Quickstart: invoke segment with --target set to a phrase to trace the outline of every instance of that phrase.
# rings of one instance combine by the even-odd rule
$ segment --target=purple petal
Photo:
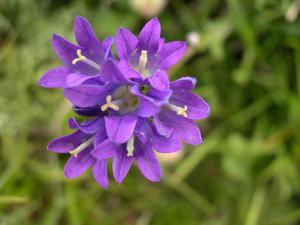
[[[172,82],[171,81],[170,87],[171,85],[171,89],[176,90],[184,89],[185,90],[190,90],[194,89],[197,81],[197,79],[193,77],[181,77],[181,78]]]
[[[139,97],[139,106],[137,110],[137,114],[142,117],[147,117],[152,116],[158,113],[160,109],[160,107],[155,100],[149,97],[142,94],[139,89],[138,85],[136,85],[131,88],[131,92],[135,95]]]
[[[85,138],[89,136],[79,130],[78,130],[74,132],[74,133],[60,137],[51,141],[48,145],[48,147],[47,147],[49,151],[60,153],[67,153],[72,150],[78,147]]]
[[[117,32],[116,37],[116,47],[118,56],[121,60],[124,59],[126,60],[127,59],[131,56],[131,52],[136,48],[138,41],[134,34],[133,34],[128,30],[124,28],[120,28]]]
[[[103,47],[98,40],[91,26],[88,22],[87,20],[80,16],[76,16],[74,24],[74,31],[77,42],[79,45],[89,50],[89,58],[99,63],[102,60],[98,60],[104,58],[105,51]]]
[[[127,115],[115,116],[105,117],[105,123],[107,134],[109,138],[112,142],[119,143],[124,143],[129,140],[129,139],[133,134],[136,123],[138,118],[135,116],[128,114]]]
[[[72,63],[73,60],[78,57],[77,54],[77,50],[81,48],[71,43],[60,36],[54,34],[52,38],[52,44],[53,48],[57,55],[64,64],[74,71],[78,71],[84,74],[90,75],[94,75],[100,72],[90,66],[82,62],[77,62],[74,66]],[[86,55],[87,57],[86,50],[82,49],[81,49],[82,51],[82,55]]]
[[[154,88],[152,88],[151,85],[147,93],[147,96],[152,99],[158,104],[161,105],[167,103],[168,100],[172,93],[172,91],[170,89],[162,91],[163,90],[159,90]]]
[[[76,119],[72,117],[68,119],[68,125],[70,129],[78,129],[78,125],[76,120],[74,120]]]
[[[172,127],[167,125],[167,124],[160,120],[160,118],[156,115],[155,117],[154,115],[154,119],[153,121],[157,131],[160,135],[167,137],[169,137],[173,131],[173,128]]]
[[[159,67],[162,69],[168,69],[172,66],[176,64],[183,56],[186,51],[186,46],[187,46],[185,42],[175,41],[173,42],[169,42],[164,44],[164,45],[159,53],[158,61],[159,63]]]
[[[147,141],[147,137],[146,135],[147,133],[145,125],[145,120],[149,119],[147,118],[148,119],[139,118],[135,128],[135,134],[142,143],[145,143]]]
[[[103,117],[96,117],[95,119],[87,120],[84,121],[80,124],[75,120],[78,130],[79,129],[83,132],[87,134],[93,134],[97,132],[98,130],[103,129],[104,125],[104,121]]]
[[[170,103],[180,107],[188,106],[187,113],[187,118],[194,120],[204,119],[205,118],[209,115],[210,109],[208,104],[199,96],[191,92],[187,91],[174,91],[170,99]]]
[[[107,188],[109,184],[108,176],[107,171],[107,161],[105,160],[97,160],[97,161],[93,167],[93,173],[94,177],[99,185],[105,189],[107,189]]]
[[[111,141],[107,139],[108,140],[103,141],[102,143],[98,144],[95,146],[93,151],[92,152],[92,156],[98,159],[107,159],[113,157],[116,153],[116,149],[115,144],[111,142]]]
[[[149,22],[148,21],[142,29],[138,37],[138,49],[143,50],[147,50],[150,54],[148,55],[152,55],[156,53],[159,47],[160,39],[160,35],[161,29],[159,20],[157,18],[153,18]]]
[[[165,39],[164,38],[160,38],[158,50],[158,52],[161,50],[165,42]]]
[[[104,82],[109,82],[113,84],[128,84],[132,82],[128,80],[119,69],[117,65],[113,61],[109,59],[110,60],[107,60],[102,64],[101,79]]]
[[[139,73],[132,68],[127,61],[123,60],[121,60],[118,65],[118,67],[121,71],[126,77],[127,79],[134,78],[138,78],[138,79],[142,78],[140,74],[141,73]]]
[[[152,87],[163,91],[168,89],[169,87],[169,78],[166,72],[161,70],[158,70],[157,72],[147,79]]]
[[[170,137],[168,137],[162,136],[154,132],[152,138],[152,143],[155,150],[162,153],[168,153],[175,152],[181,150],[181,143],[179,139],[175,134],[171,134]]]
[[[79,47],[73,44],[66,40],[62,37],[58,35],[54,34],[52,37],[52,45],[54,50],[62,62],[72,68],[73,67],[72,60],[76,58],[77,58],[77,52],[76,52]]]
[[[159,134],[154,124],[150,121],[145,119],[143,124],[145,128],[146,132],[151,139],[151,143],[155,149],[159,152],[166,153],[175,152],[181,149],[181,143],[179,139],[175,134],[171,134],[168,136],[164,136]]]
[[[132,164],[134,158],[133,157],[129,157],[127,156],[127,152],[125,148],[119,147],[119,149],[117,149],[117,153],[114,158],[113,161],[113,175],[116,181],[117,181],[120,185],[128,173],[129,170]]]
[[[62,66],[63,67],[58,67],[50,70],[45,73],[40,79],[38,83],[41,86],[47,88],[64,88],[66,85],[66,80],[71,71],[67,68]]]
[[[142,117],[150,117],[155,115],[159,112],[160,108],[155,102],[145,96],[141,96],[140,99],[139,107],[137,111],[137,114]]]
[[[192,120],[184,118],[184,117],[176,115],[176,113],[170,110],[163,110],[158,115],[159,118],[161,122],[166,124],[165,125],[173,128],[175,134],[176,134],[187,143],[193,145],[197,145],[201,143],[202,141],[201,134],[199,129],[197,125]]]
[[[65,89],[64,92],[64,96],[70,100],[74,105],[81,107],[91,107],[100,104],[104,103],[107,95],[108,90],[103,86],[93,85],[81,85],[79,86]]]
[[[103,40],[102,45],[105,50],[105,54],[104,59],[111,58],[113,58],[113,55],[111,51],[112,46],[114,42],[114,37],[110,36],[107,37]]]
[[[74,178],[81,175],[84,172],[91,166],[95,163],[96,160],[91,156],[90,151],[92,150],[93,146],[90,146],[86,148],[86,149],[79,153],[77,157],[73,156],[72,155],[66,164],[64,169],[64,173],[66,178]]]
[[[86,81],[90,79],[95,79],[95,76],[88,76],[78,73],[70,73],[68,77],[67,76],[66,84],[67,82],[67,87],[73,87],[78,86],[82,84]]]
[[[161,179],[162,173],[160,165],[154,153],[152,148],[150,146],[152,145],[145,145],[137,147],[136,146],[135,160],[136,158],[137,165],[139,169],[144,176],[144,177],[153,182],[157,182]]]
[[[95,134],[94,139],[94,146],[96,146],[101,143],[108,138],[106,132],[105,126],[103,124],[103,126],[99,128],[98,132]]]

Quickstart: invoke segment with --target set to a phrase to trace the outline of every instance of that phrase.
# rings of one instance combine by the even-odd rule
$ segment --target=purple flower
[[[169,79],[166,70],[178,62],[184,54],[186,50],[186,42],[174,41],[165,43],[163,38],[160,37],[161,29],[159,20],[155,18],[146,23],[137,37],[128,30],[124,28],[120,28],[117,32],[116,37],[116,46],[118,55],[120,60],[119,65],[121,69],[127,72],[129,78],[136,78],[145,79],[155,88],[161,90],[165,90],[169,88]]]
[[[98,40],[91,26],[84,18],[77,16],[74,23],[74,31],[76,40],[79,45],[75,45],[66,40],[61,36],[54,34],[52,38],[52,45],[54,50],[59,58],[65,65],[50,70],[42,76],[39,82],[40,86],[48,88],[63,88],[78,85],[90,79],[95,79],[99,74],[101,70],[101,65],[105,59],[112,58],[111,48],[114,40],[113,37],[108,37],[104,39],[102,45]]]
[[[144,177],[153,182],[157,182],[160,180],[162,173],[159,163],[155,155],[154,149],[159,152],[164,153],[179,151],[181,148],[181,144],[176,135],[172,134],[168,137],[163,136],[159,134],[154,126],[149,119],[139,118],[134,133],[130,138],[126,144],[117,144],[110,139],[105,140],[94,148],[92,155],[99,160],[105,160],[109,158],[113,158],[113,176],[118,183],[122,182],[126,176],[132,164],[133,160],[135,160],[139,169],[144,176]]]
[[[73,105],[74,112],[84,117],[92,117],[92,119],[85,120],[80,124],[74,119],[69,119],[69,127],[75,130],[72,134],[58,138],[49,143],[48,150],[60,153],[68,153],[72,155],[65,167],[65,177],[72,178],[78,176],[91,166],[95,179],[102,187],[107,188],[108,184],[107,167],[107,160],[112,159],[113,163],[113,176],[118,183],[123,182],[134,160],[145,178],[153,182],[159,182],[162,172],[154,152],[167,153],[178,151],[182,148],[181,141],[194,145],[200,144],[202,140],[200,131],[195,121],[206,118],[209,114],[209,106],[204,100],[193,92],[197,80],[190,77],[183,77],[175,81],[170,82],[166,71],[180,60],[186,49],[186,43],[178,41],[166,43],[160,36],[160,24],[157,18],[150,20],[143,28],[137,38],[131,32],[123,28],[118,29],[116,40],[118,59],[114,59],[110,50],[113,38],[108,38],[100,45],[88,22],[81,17],[77,17],[75,21],[75,34],[78,46],[73,45],[55,34],[53,40],[53,46],[60,59],[64,62],[65,66],[48,71],[40,80],[40,85],[46,87],[59,87],[64,89],[64,95]]]
[[[210,110],[209,106],[201,97],[197,95],[192,92],[194,88],[196,83],[196,79],[191,77],[183,77],[173,82],[171,82],[170,87],[172,91],[172,94],[167,103],[161,109],[159,113],[154,116],[154,123],[158,131],[161,135],[168,136],[173,133],[177,135],[182,140],[189,144],[196,145],[200,144],[202,141],[200,130],[194,120],[199,120],[208,117]]]
[[[102,117],[97,117],[94,119],[85,121],[80,124],[73,118],[69,119],[69,127],[76,130],[74,132],[68,135],[60,137],[51,141],[48,145],[48,150],[53,152],[60,153],[67,153],[71,154],[71,156],[66,164],[64,169],[64,173],[66,178],[74,178],[80,175],[88,169],[88,168],[93,167],[93,174],[96,180],[103,188],[107,188],[108,184],[107,165],[107,160],[94,158],[91,154],[95,146],[104,141],[107,137],[106,132],[104,128],[104,121]]]

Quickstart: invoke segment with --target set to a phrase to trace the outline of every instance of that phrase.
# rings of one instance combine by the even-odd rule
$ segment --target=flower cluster
[[[74,112],[84,117],[84,121],[79,123],[73,118],[68,119],[69,127],[75,131],[68,135],[57,138],[49,143],[48,148],[52,152],[72,154],[65,167],[65,176],[70,179],[78,176],[91,167],[96,181],[104,188],[108,187],[107,161],[112,158],[113,176],[118,183],[123,182],[134,160],[145,178],[153,182],[158,182],[163,174],[154,152],[167,153],[178,151],[182,148],[181,141],[194,145],[201,144],[201,133],[194,120],[199,120],[207,117],[209,113],[209,106],[202,98],[192,92],[196,83],[196,79],[191,77],[183,77],[175,81],[169,81],[167,70],[178,62],[186,52],[186,43],[179,41],[166,42],[160,35],[161,31],[159,20],[155,18],[146,23],[137,37],[124,27],[118,30],[115,38],[107,37],[100,43],[96,37],[89,23],[83,17],[75,17],[74,31],[77,45],[71,43],[58,35],[53,35],[52,42],[53,48],[57,55],[64,65],[50,70],[41,77],[38,85],[48,88],[63,88],[65,97],[73,104]],[[114,42],[116,46],[117,58],[113,56],[111,49]]]

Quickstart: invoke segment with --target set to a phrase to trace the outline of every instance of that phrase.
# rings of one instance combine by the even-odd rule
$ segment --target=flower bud
[[[133,9],[143,16],[147,18],[153,17],[156,16],[163,10],[167,3],[167,0],[146,0],[148,1],[142,0],[130,0],[130,3]]]
[[[201,41],[201,37],[199,33],[195,31],[191,31],[193,32],[189,32],[186,37],[188,44],[193,47],[199,47]]]
[[[300,0],[295,0],[289,7],[285,15],[286,20],[289,22],[294,22],[297,18],[299,14],[300,6]]]

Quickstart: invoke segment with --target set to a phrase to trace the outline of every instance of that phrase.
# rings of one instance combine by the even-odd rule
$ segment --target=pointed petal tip
[[[47,150],[53,152],[57,152],[55,149],[55,145],[53,149],[53,145],[54,141],[52,140],[53,141],[49,142],[47,146],[46,145]]]
[[[110,185],[107,185],[103,186],[105,185],[101,186],[103,185],[99,185],[103,188],[101,189],[108,190],[108,186]]]
[[[75,16],[74,24],[74,28],[78,25],[83,24],[89,26],[91,25],[89,24],[88,20],[81,16],[77,15],[78,16]]]
[[[38,81],[36,83],[38,86],[46,88],[48,87],[45,85],[43,76],[41,77],[40,77]]]
[[[128,31],[129,30],[124,27],[120,27],[117,29],[117,33],[124,32]]]
[[[157,26],[160,30],[161,29],[161,25],[159,20],[158,17],[155,17],[151,19],[145,24],[153,24],[153,26]]]
[[[52,42],[52,47],[56,53],[56,50],[60,49],[58,47],[62,42],[66,42],[67,40],[60,35],[59,35],[55,33],[53,35],[52,33],[51,44]]]
[[[55,33],[53,33],[52,36],[51,41],[54,42],[52,41],[56,41],[63,38],[62,37],[62,36],[59,35]]]
[[[75,17],[75,21],[74,19],[75,23],[77,21],[81,21],[81,20],[85,21],[87,20],[83,17],[79,15],[76,15]]]
[[[80,175],[74,175],[74,173],[68,170],[64,170],[64,177],[67,179],[74,179]]]
[[[115,176],[115,179],[118,185],[121,185],[124,179],[123,177],[123,179],[117,178]]]
[[[149,181],[153,182],[151,183],[156,183],[160,182],[161,178],[160,176],[159,178],[158,178],[149,179]]]
[[[160,23],[160,22],[158,18],[159,17],[154,17],[150,19],[147,23],[149,22],[153,22],[161,24]]]
[[[211,110],[209,104],[205,102],[207,106],[207,110],[206,115],[204,118],[206,118],[210,116]]]
[[[119,174],[121,173],[117,174],[113,173],[113,176],[118,185],[121,185],[125,179],[126,178],[128,171],[127,172],[127,173],[123,174]]]

